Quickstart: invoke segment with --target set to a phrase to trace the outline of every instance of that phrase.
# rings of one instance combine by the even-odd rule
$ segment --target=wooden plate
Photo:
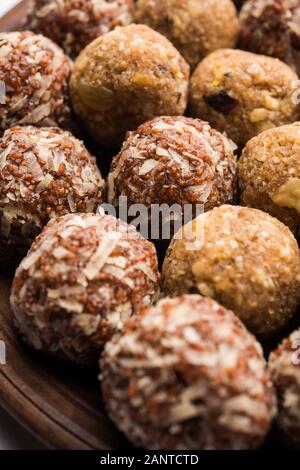
[[[0,340],[4,341],[6,346],[6,365],[0,365],[0,400],[2,405],[18,420],[30,430],[50,448],[87,450],[98,449],[119,449],[129,445],[117,431],[107,417],[101,400],[99,383],[97,379],[98,370],[84,370],[59,362],[50,360],[28,350],[19,339],[13,326],[11,313],[9,305],[9,295],[12,276],[5,273],[0,273]],[[19,30],[25,14],[27,1],[23,1],[0,20],[0,31]]]

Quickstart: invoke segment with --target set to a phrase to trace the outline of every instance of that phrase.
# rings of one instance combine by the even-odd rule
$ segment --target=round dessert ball
[[[137,204],[143,204],[150,208],[154,204],[178,204],[182,209],[185,204],[189,204],[196,208],[197,203],[206,210],[234,200],[236,193],[236,158],[233,150],[234,144],[223,135],[210,127],[208,123],[196,119],[180,117],[158,117],[143,124],[136,131],[129,134],[120,152],[113,160],[108,180],[108,201],[118,206],[120,196],[127,196],[128,205]]]
[[[239,164],[239,178],[241,193],[241,203],[244,205],[257,208],[265,211],[276,217],[290,227],[298,239],[300,236],[300,164],[299,160],[300,146],[300,122],[266,131],[255,137],[248,142],[242,154]]]
[[[300,0],[275,0],[270,2],[269,0],[248,0],[244,4],[240,14],[241,27],[240,42],[241,48],[258,53],[276,57],[287,63],[297,71],[300,72]]]
[[[134,18],[136,22],[146,24],[159,32],[165,36],[172,42],[192,68],[193,70],[203,58],[213,51],[222,48],[230,47],[235,47],[238,38],[239,26],[237,12],[232,0],[207,0],[203,1],[177,0],[137,0],[137,4],[134,12]]]
[[[298,78],[294,71],[287,65],[277,59],[239,50],[231,50],[227,49],[214,52],[204,59],[199,65],[192,76],[190,92],[190,111],[192,116],[208,120],[212,126],[221,131],[226,131],[229,137],[242,146],[250,139],[265,130],[296,121],[300,110],[295,95],[295,88]]]
[[[71,62],[61,49],[48,38],[25,31],[26,32],[0,33],[0,83],[2,83],[0,105],[0,132],[16,125],[27,125],[72,127],[68,85],[71,73]]]
[[[123,333],[114,337],[106,346],[101,364],[103,381],[102,390],[109,413],[115,423],[135,445],[149,449],[198,450],[206,449],[223,450],[254,449],[261,445],[270,427],[276,408],[275,394],[260,345],[231,311],[225,309],[212,300],[198,295],[187,295],[180,297],[163,299],[155,306],[144,310],[142,315],[128,321],[124,326]]]
[[[16,325],[24,339],[31,347],[78,363],[96,363],[106,340],[123,326],[124,321],[137,312],[139,308],[150,304],[152,297],[157,293],[159,278],[155,248],[138,233],[135,228],[110,216],[90,214],[69,214],[50,221],[44,230],[39,236],[17,270],[13,283],[11,297],[11,305]]]
[[[300,329],[292,333],[288,338],[284,340],[278,348],[272,352],[269,358],[269,369],[277,392],[278,400],[278,405],[279,411],[276,423],[281,435],[288,446],[300,449],[300,422],[299,418],[300,414]]]
[[[215,299],[227,308],[232,309],[253,333],[263,339],[282,329],[296,311],[300,298],[300,253],[297,243],[289,229],[276,219],[261,211],[254,209],[224,205],[200,216],[182,228],[175,236],[168,250],[163,269],[165,291],[173,295],[185,293],[198,293]]]
[[[89,212],[96,211],[98,205],[103,202],[105,184],[97,167],[95,158],[91,156],[82,142],[78,140],[69,133],[58,128],[38,128],[31,126],[16,127],[6,131],[0,142],[0,264],[15,264],[26,254],[34,239],[50,218],[73,212]]]
[[[50,38],[62,47],[68,55],[75,57],[80,53],[83,48],[99,36],[110,31],[116,27],[129,24],[132,20],[132,11],[135,0],[30,0],[26,24],[28,29],[36,32],[41,33]]]
[[[116,146],[123,142],[127,130],[134,130],[145,121],[159,115],[182,115],[186,108],[189,79],[189,67],[179,53],[166,38],[146,26],[140,25],[130,25],[117,28],[113,31],[104,35],[97,39],[84,49],[76,61],[71,80],[71,94],[74,110],[92,137],[101,144],[107,146]]]

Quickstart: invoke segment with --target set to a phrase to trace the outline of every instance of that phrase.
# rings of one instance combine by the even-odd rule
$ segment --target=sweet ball
[[[102,390],[108,411],[115,424],[135,446],[158,450],[224,450],[255,449],[262,444],[270,428],[276,409],[276,398],[260,345],[231,311],[225,309],[212,300],[196,295],[185,295],[180,297],[162,299],[154,306],[144,310],[142,314],[126,323],[122,333],[117,335],[107,344],[101,361],[102,377]]]
[[[26,27],[32,31],[43,34],[51,39],[62,47],[68,55],[74,58],[80,53],[82,49],[99,36],[108,32],[118,26],[126,25],[132,23],[132,12],[134,4],[134,0],[96,0],[30,0],[28,7],[26,22]]]
[[[0,262],[1,266],[17,264],[27,252],[35,238],[51,218],[74,212],[93,212],[104,200],[105,183],[96,164],[96,159],[88,151],[82,142],[77,139],[70,133],[57,128],[40,128],[32,126],[10,128],[5,132],[0,142]]]
[[[278,401],[278,414],[276,418],[276,427],[280,438],[287,447],[300,450],[300,424],[299,422],[300,408],[300,330],[299,329],[290,334],[269,356],[268,365],[271,376],[276,390]]]
[[[17,125],[56,126],[70,128],[74,127],[69,98],[69,82],[71,74],[72,64],[69,58],[64,54],[63,50],[48,38],[28,31],[20,32],[0,33],[0,82],[4,83],[5,89],[0,104],[0,132]]]
[[[300,233],[300,205],[299,201],[300,175],[299,153],[300,149],[300,124],[297,122],[290,125],[283,126],[266,131],[251,139],[246,145],[238,164],[239,184],[241,192],[240,196],[241,204],[263,210],[285,223],[293,232],[298,240]]]
[[[272,1],[264,0],[246,0],[240,13],[240,22],[241,26],[240,37],[240,47],[253,52],[270,56],[276,57],[290,65],[296,72],[300,73],[300,49],[299,45],[300,37],[300,4],[298,0],[276,0]]]
[[[300,254],[298,245],[289,228],[265,212],[254,209],[235,206],[224,205],[199,216],[180,230],[171,242],[163,267],[164,289],[168,294],[174,295],[195,292],[213,298],[232,311],[245,323],[249,330],[261,339],[269,337],[282,329],[296,312],[300,298]]]
[[[217,206],[234,201],[237,196],[237,165],[235,153],[236,145],[224,135],[211,128],[209,124],[200,120],[179,116],[165,116],[155,118],[141,125],[136,131],[129,133],[119,154],[113,159],[110,173],[108,177],[108,200],[118,208],[120,197],[126,196],[129,204],[144,204],[149,210],[153,205],[178,204],[178,216],[180,216],[179,209],[183,212],[185,205],[189,204],[196,214],[197,205],[205,210],[209,210]]]
[[[297,92],[298,82],[298,76],[288,65],[277,59],[240,50],[224,49],[213,52],[200,63],[193,74],[191,80],[189,104],[189,111],[191,116],[206,120],[219,131],[226,132],[228,136],[242,148],[248,140],[266,130],[296,121],[299,115],[299,108]]]
[[[16,326],[26,343],[35,349],[80,364],[93,364],[98,361],[105,342],[116,332],[123,328],[123,324],[131,315],[138,314],[139,309],[150,304],[159,287],[159,276],[155,247],[138,233],[135,228],[111,216],[79,213],[52,219],[36,240],[16,271],[12,287],[10,302]]]
[[[182,115],[186,109],[189,79],[189,66],[171,43],[164,37],[147,26],[134,24],[123,27],[119,27],[97,39],[84,49],[75,62],[70,84],[72,104],[75,112],[87,131],[94,140],[106,147],[116,147],[121,144],[125,137],[127,131],[134,130],[145,121],[159,115]]]
[[[165,36],[172,42],[192,68],[193,70],[203,58],[211,52],[218,49],[235,47],[238,38],[239,26],[236,8],[231,0],[207,0],[198,2],[186,0],[137,0],[134,12],[134,20],[138,23],[146,24],[159,32]]]

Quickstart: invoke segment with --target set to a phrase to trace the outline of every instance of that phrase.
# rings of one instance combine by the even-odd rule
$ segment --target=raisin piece
[[[226,91],[220,91],[220,92],[212,95],[208,95],[204,96],[204,100],[206,104],[215,110],[224,114],[228,114],[234,109],[235,109],[238,104],[238,100],[235,99],[228,95]]]

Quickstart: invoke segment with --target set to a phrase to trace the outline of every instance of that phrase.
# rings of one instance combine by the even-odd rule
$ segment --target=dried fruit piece
[[[224,113],[222,114],[227,114],[229,113],[238,106],[238,100],[235,99],[230,96],[229,96],[227,92],[223,90],[222,90],[216,94],[212,95],[205,95],[203,98],[207,105],[219,112]]]

